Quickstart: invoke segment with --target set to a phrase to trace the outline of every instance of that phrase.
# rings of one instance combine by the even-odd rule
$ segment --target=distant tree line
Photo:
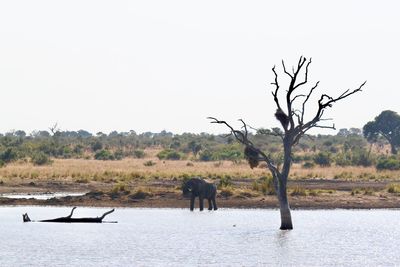
[[[29,161],[36,165],[51,164],[53,158],[75,158],[105,160],[120,160],[124,158],[146,158],[148,149],[155,149],[159,151],[157,157],[161,160],[180,160],[184,159],[198,161],[220,161],[227,160],[239,163],[245,158],[243,147],[232,138],[225,135],[216,135],[205,133],[196,134],[190,133],[176,134],[166,131],[162,131],[158,133],[146,132],[139,134],[132,130],[128,132],[121,132],[113,131],[108,134],[100,132],[93,134],[85,130],[73,131],[62,131],[53,129],[53,131],[35,131],[29,134],[21,130],[11,131],[0,135],[0,166],[15,161]],[[305,136],[293,150],[293,161],[302,165],[306,168],[311,168],[317,165],[322,166],[336,165],[341,166],[375,166],[379,169],[400,169],[400,160],[397,155],[397,149],[400,144],[400,116],[391,111],[384,111],[372,121],[367,123],[363,129],[353,128],[339,130],[336,135],[323,135]],[[275,134],[279,129],[261,129],[248,135],[251,140],[270,155],[273,160],[279,164],[283,157],[280,137]]]

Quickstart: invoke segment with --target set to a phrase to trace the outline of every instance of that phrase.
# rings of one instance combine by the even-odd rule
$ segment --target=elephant
[[[217,210],[216,199],[215,201],[217,190],[214,184],[206,182],[205,180],[198,178],[191,178],[183,183],[182,190],[184,196],[186,197],[190,196],[190,210],[193,211],[194,207],[195,198],[198,197],[199,199],[199,207],[201,212],[204,208],[203,200],[206,199],[208,200],[208,210],[213,210],[211,209]]]

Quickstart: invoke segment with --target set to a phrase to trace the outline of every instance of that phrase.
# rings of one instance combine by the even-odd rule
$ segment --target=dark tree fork
[[[278,97],[280,86],[278,82],[278,75],[274,66],[272,70],[275,76],[273,84],[275,88],[272,93],[277,109],[275,116],[280,122],[284,131],[274,131],[273,134],[281,137],[283,143],[284,157],[283,163],[281,167],[274,163],[271,158],[252,143],[248,137],[248,130],[249,126],[242,120],[240,120],[243,125],[242,130],[237,130],[225,121],[210,117],[213,123],[223,124],[227,126],[236,140],[245,146],[245,154],[252,168],[257,166],[259,161],[265,162],[272,175],[275,191],[279,202],[281,218],[281,230],[286,230],[293,229],[289,203],[287,196],[287,182],[292,161],[292,149],[307,132],[313,128],[322,128],[335,129],[335,125],[321,125],[320,122],[327,120],[323,118],[325,110],[330,107],[335,103],[351,95],[361,91],[366,82],[362,83],[357,89],[352,90],[348,89],[337,97],[332,97],[326,94],[322,94],[317,103],[318,108],[314,116],[307,120],[305,118],[305,112],[307,103],[315,90],[318,86],[319,82],[315,83],[308,92],[308,94],[302,94],[298,93],[297,89],[307,84],[309,67],[311,63],[311,59],[308,60],[304,57],[300,57],[297,66],[293,67],[292,74],[287,70],[284,61],[282,61],[283,72],[291,79],[286,94],[285,103],[281,103]],[[302,99],[300,109],[294,109],[294,102]],[[298,81],[301,71],[304,70],[304,78]]]

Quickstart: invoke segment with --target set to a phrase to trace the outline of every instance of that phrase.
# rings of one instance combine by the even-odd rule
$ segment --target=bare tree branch
[[[229,128],[236,139],[238,141],[247,147],[249,147],[260,155],[261,155],[260,159],[266,163],[271,172],[275,173],[279,178],[280,173],[276,166],[272,163],[272,161],[269,156],[268,156],[262,151],[256,147],[254,145],[248,138],[247,140],[247,126],[243,120],[240,121],[244,124],[243,126],[245,130],[245,133],[241,132],[243,131],[236,130],[230,125],[225,121],[222,121],[217,119],[213,117],[208,117],[208,119],[212,120],[211,123],[222,124],[223,124]]]
[[[276,85],[275,86],[275,91],[272,92],[273,98],[274,96],[274,101],[276,104],[278,109],[282,111],[282,109],[281,109],[278,97],[279,85],[278,80],[278,76],[275,69],[275,65],[272,69],[273,73],[274,71],[275,78],[274,82],[270,84]]]
[[[315,89],[316,89],[319,84],[319,80],[315,85],[316,86],[312,87],[309,93],[304,101],[302,105],[302,110],[301,121],[303,124],[304,120],[305,106],[310,97]]]
[[[284,61],[282,59],[282,65],[285,73],[292,79],[293,79],[293,77],[286,69]]]
[[[291,101],[293,105],[293,103],[296,99],[297,98],[302,97],[306,97],[306,95],[302,94],[298,94],[300,95],[296,95]]]
[[[308,73],[309,65],[311,64],[312,60],[311,58],[310,58],[306,66],[305,75],[305,79],[304,81],[300,83],[295,86],[294,85],[294,89],[295,89],[307,83],[308,81]],[[298,67],[299,66],[298,68],[300,69],[302,67],[302,63],[301,66],[299,63]],[[306,59],[304,57],[303,65]]]
[[[362,88],[366,83],[366,80],[365,82],[361,84],[358,88],[352,91],[349,90],[351,89],[348,89],[339,96],[340,97],[334,98],[325,94],[323,94],[318,102],[319,106],[320,106],[320,110],[325,109],[323,108],[331,107],[333,103],[334,103],[351,95],[357,92],[360,92]],[[323,103],[324,98],[328,98],[329,100],[325,103]]]

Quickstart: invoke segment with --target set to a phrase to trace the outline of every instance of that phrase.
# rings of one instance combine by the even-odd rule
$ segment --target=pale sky
[[[283,89],[285,81],[280,62],[284,59],[288,67],[296,64],[300,55],[313,58],[309,78],[310,82],[322,81],[314,97],[326,93],[336,96],[346,89],[358,87],[363,81],[368,80],[364,90],[334,106],[326,116],[333,118],[337,128],[360,127],[386,109],[400,112],[400,87],[398,83],[400,56],[400,1],[248,1],[219,0],[199,1],[167,1],[163,0],[123,1],[61,1],[49,0],[45,1],[0,1],[0,133],[19,128],[28,132],[37,129],[45,129],[57,122],[62,130],[75,130],[84,129],[92,132],[127,131],[132,129],[138,132],[167,130],[175,133],[190,132],[196,133],[203,132],[215,133],[226,132],[224,127],[208,123],[206,117],[213,116],[238,124],[236,120],[241,118],[254,127],[270,128],[279,125],[272,115],[276,108],[271,95],[273,76],[271,68],[277,64]]]

